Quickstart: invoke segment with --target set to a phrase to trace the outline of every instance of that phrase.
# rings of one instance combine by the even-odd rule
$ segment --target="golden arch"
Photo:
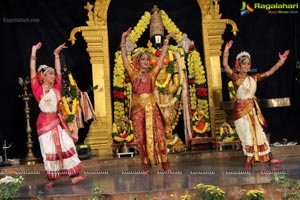
[[[110,62],[108,38],[107,15],[110,0],[96,0],[93,6],[88,2],[84,8],[87,10],[88,20],[85,26],[76,27],[71,31],[69,39],[74,46],[76,40],[75,36],[77,32],[81,32],[83,37],[87,44],[87,52],[89,53],[92,66],[93,85],[98,85],[98,89],[94,90],[94,107],[98,120],[92,123],[85,143],[90,144],[92,149],[92,155],[97,156],[112,155],[111,147],[112,141],[111,135],[112,127],[111,91],[110,78]],[[197,0],[202,13],[202,36],[204,55],[204,59],[206,71],[209,97],[209,105],[211,124],[212,135],[215,135],[221,124],[225,119],[225,115],[220,115],[222,112],[219,107],[220,103],[223,100],[222,93],[221,66],[220,65],[221,47],[223,43],[222,36],[226,28],[226,24],[231,24],[233,34],[236,34],[238,30],[235,22],[229,19],[222,19],[219,10],[218,0]]]

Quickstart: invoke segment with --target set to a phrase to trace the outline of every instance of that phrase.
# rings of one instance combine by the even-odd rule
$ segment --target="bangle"
[[[281,66],[285,63],[285,60],[279,59],[278,64],[279,62],[280,67]]]
[[[224,55],[228,56],[229,54],[229,52],[228,51],[224,51],[223,55]]]
[[[119,46],[122,48],[123,47],[127,47],[125,46],[127,45],[123,44]]]
[[[32,54],[31,59],[32,60],[36,60],[36,56],[33,56]]]

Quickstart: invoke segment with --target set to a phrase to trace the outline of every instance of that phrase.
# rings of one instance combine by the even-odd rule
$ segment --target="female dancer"
[[[150,55],[146,52],[142,52],[137,55],[138,69],[136,70],[131,66],[127,57],[126,44],[126,37],[131,33],[131,27],[128,30],[122,33],[121,40],[121,52],[123,65],[130,78],[132,85],[132,94],[131,112],[135,135],[135,139],[137,143],[137,147],[141,157],[142,165],[142,169],[146,171],[146,175],[150,175],[150,169],[151,165],[161,164],[164,171],[169,171],[169,161],[167,156],[166,139],[165,127],[163,117],[155,99],[154,90],[154,85],[158,74],[163,65],[163,61],[168,49],[169,39],[175,35],[175,33],[168,34],[165,38],[163,44],[156,66],[154,66],[150,71]]]
[[[271,165],[283,162],[279,159],[271,159],[271,154],[269,144],[264,131],[264,127],[266,124],[258,104],[255,97],[257,82],[262,80],[270,76],[282,66],[287,58],[290,50],[286,50],[283,54],[279,54],[279,61],[267,71],[263,73],[258,73],[251,75],[247,75],[251,67],[251,57],[249,53],[245,51],[241,52],[236,56],[235,71],[232,70],[228,63],[229,50],[234,42],[232,41],[227,42],[223,54],[223,65],[228,75],[232,80],[236,94],[233,109],[233,116],[235,127],[243,148],[244,153],[247,157],[245,168],[249,169],[252,167],[252,163],[257,162],[270,162]]]
[[[70,133],[66,123],[58,112],[58,103],[61,99],[61,94],[62,84],[60,56],[59,55],[60,51],[68,47],[64,43],[60,45],[54,50],[55,68],[45,65],[40,65],[36,72],[36,53],[41,47],[43,43],[40,42],[32,46],[30,65],[31,88],[34,96],[38,103],[40,110],[36,125],[37,125],[37,131],[45,169],[49,181],[45,186],[45,188],[52,188],[54,185],[54,180],[64,176],[68,176],[72,178],[72,184],[76,184],[81,181],[87,179],[86,175],[79,176],[79,174],[82,170],[81,162],[78,157],[74,143],[76,140]]]

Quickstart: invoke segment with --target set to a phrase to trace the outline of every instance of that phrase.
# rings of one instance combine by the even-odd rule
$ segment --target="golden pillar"
[[[235,36],[238,30],[238,29],[234,21],[227,19],[221,19],[221,14],[219,13],[219,9],[218,0],[198,0],[198,3],[200,6],[202,17],[202,31],[204,50],[205,66],[207,75],[207,79],[209,98],[209,108],[210,112],[211,126],[212,136],[215,136],[217,131],[222,123],[226,120],[226,115],[224,111],[220,109],[220,103],[223,101],[222,90],[221,61],[220,62],[221,52],[221,47],[223,43],[222,36],[226,28],[226,24],[230,24],[232,27],[232,31]]]
[[[111,135],[112,127],[111,93],[110,78],[110,72],[109,53],[108,42],[107,17],[107,12],[110,1],[108,0],[97,0],[93,6],[88,2],[84,8],[88,11],[88,17],[87,26],[81,26],[73,29],[70,34],[70,40],[74,46],[76,40],[75,35],[77,32],[81,32],[83,37],[87,44],[87,51],[90,57],[90,62],[92,65],[93,86],[98,86],[98,88],[94,90],[94,107],[96,114],[97,120],[93,121],[91,125],[85,142],[91,146],[92,154],[93,156],[112,155],[111,147],[112,141]]]

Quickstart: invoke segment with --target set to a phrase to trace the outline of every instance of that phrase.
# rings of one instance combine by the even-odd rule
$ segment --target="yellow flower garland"
[[[146,29],[149,24],[151,20],[151,16],[150,12],[146,11],[145,13],[144,11],[144,14],[138,22],[136,26],[133,29],[129,35],[129,37],[131,41],[131,42],[136,43],[140,37]]]
[[[182,48],[174,47],[175,46],[170,46],[171,49],[181,52],[180,55],[182,56],[180,57],[181,61],[178,61],[179,67],[178,65],[179,69],[180,80],[179,87],[176,93],[173,97],[168,103],[160,104],[159,103],[159,107],[164,108],[166,108],[172,106],[177,102],[180,97],[182,91],[184,78],[184,75],[186,71],[184,61],[184,56],[185,55],[181,54],[183,50]]]
[[[159,83],[156,79],[155,86],[157,86],[159,88],[166,88],[170,82],[172,77],[172,74],[168,73],[167,76],[166,80],[161,84],[162,83]]]
[[[155,81],[155,86],[157,86],[159,88],[166,88],[170,82],[172,77],[172,74],[168,72],[166,80],[162,84],[158,82],[158,80]],[[169,50],[168,52],[169,60],[170,62],[174,60],[173,54],[172,51]]]
[[[67,100],[65,96],[63,96],[62,99],[63,104],[67,114],[70,116],[71,115],[75,115],[76,111],[76,108],[78,104],[78,100],[77,99],[73,99],[72,102],[72,108],[70,111],[70,106],[68,105]]]
[[[236,93],[234,89],[234,86],[232,81],[229,81],[228,84],[228,88],[230,100],[234,100],[236,95]]]
[[[182,33],[177,27],[174,22],[170,19],[164,10],[160,10],[161,18],[162,16],[162,21],[164,26],[168,32],[169,33],[177,33],[174,38],[178,44],[179,43],[181,42],[183,38],[183,34]]]
[[[64,94],[60,103],[59,104],[60,109],[63,115],[67,122],[71,122],[73,121],[78,110],[79,103],[78,96],[78,89],[77,84],[73,77],[71,73],[69,73],[68,76],[69,81],[71,90],[74,90],[73,92],[71,91],[71,92],[73,96],[71,97],[72,99],[71,110],[67,101],[66,92]]]
[[[209,109],[208,100],[206,99],[198,99],[197,95],[196,94],[196,85],[205,84],[207,81],[205,75],[205,70],[203,65],[201,61],[200,54],[197,50],[192,50],[189,54],[187,60],[189,68],[189,72],[188,77],[190,79],[195,79],[195,83],[191,83],[189,84],[190,92],[190,99],[191,109],[195,111],[196,113],[196,110],[201,110],[206,117],[208,122],[209,120]],[[210,124],[206,122],[205,128],[200,131],[193,127],[193,130],[197,133],[204,133],[210,131]],[[192,119],[193,121],[191,122],[195,123],[194,119]]]

